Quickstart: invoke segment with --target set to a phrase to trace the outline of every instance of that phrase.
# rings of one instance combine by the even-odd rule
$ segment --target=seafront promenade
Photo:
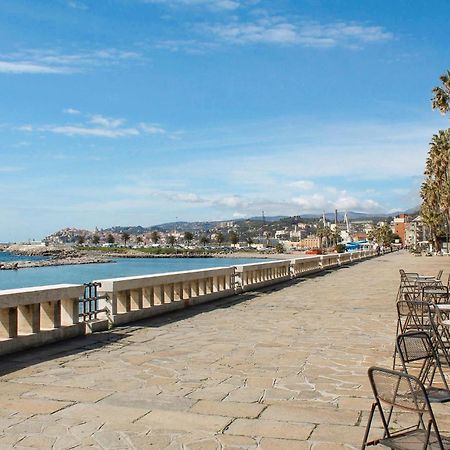
[[[450,269],[450,257],[414,257],[404,252],[398,252],[258,290],[245,293],[99,333],[2,357],[0,363],[0,448],[183,449],[306,449],[321,450],[359,447],[371,402],[371,395],[366,372],[370,365],[390,366],[395,332],[395,297],[399,279],[398,268],[433,274],[443,267],[445,276]],[[450,428],[450,407],[449,414],[442,408],[438,414],[443,430]]]

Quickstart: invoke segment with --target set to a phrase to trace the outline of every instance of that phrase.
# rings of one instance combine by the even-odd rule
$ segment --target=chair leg
[[[361,448],[361,450],[365,450],[365,449],[367,446],[367,440],[369,435],[371,424],[373,417],[376,405],[376,403],[373,403],[371,408],[369,416],[367,425],[366,427],[362,445]]]

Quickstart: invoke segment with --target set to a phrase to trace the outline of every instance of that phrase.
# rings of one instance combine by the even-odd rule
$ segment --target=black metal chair
[[[430,285],[422,287],[422,292],[421,296],[422,300],[437,304],[442,304],[449,303],[449,290],[446,285],[438,284]]]
[[[416,331],[399,335],[396,340],[396,347],[405,372],[416,376],[424,386],[428,396],[430,403],[445,403],[450,401],[450,391],[442,369],[438,354],[435,349],[428,333],[421,331]]]
[[[368,373],[375,401],[372,405],[361,448],[363,450],[368,446],[377,445],[382,445],[392,449],[405,450],[424,450],[429,449],[450,450],[450,438],[441,436],[428,396],[427,392],[419,379],[406,373],[371,366]],[[375,410],[379,413],[384,431],[382,436],[372,440],[368,440]],[[397,411],[410,412],[415,420],[412,426],[400,426],[394,422],[394,415]]]
[[[434,332],[430,320],[430,308],[432,308],[428,303],[420,301],[411,300],[409,294],[405,294],[405,300],[399,300],[396,305],[397,309],[397,319],[396,340],[399,335],[405,334],[410,331],[425,331],[430,333]],[[394,345],[393,364],[392,369],[402,369],[402,365],[397,366],[397,344]]]
[[[406,293],[414,297],[418,294],[417,289],[416,281],[419,277],[419,274],[410,272],[409,274],[402,269],[400,269],[400,283],[396,299],[397,301],[403,299]]]

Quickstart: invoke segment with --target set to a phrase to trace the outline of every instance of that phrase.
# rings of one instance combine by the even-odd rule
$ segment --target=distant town
[[[174,222],[145,228],[140,226],[116,227],[104,229],[86,230],[75,228],[65,228],[46,237],[43,241],[47,246],[67,245],[71,246],[98,247],[108,249],[125,247],[139,249],[150,248],[176,248],[231,249],[286,252],[320,249],[334,251],[336,246],[354,242],[370,241],[386,245],[394,244],[403,246],[414,247],[427,240],[426,231],[417,212],[401,213],[394,216],[377,216],[351,212],[341,213],[336,211],[319,216],[267,217],[263,216],[246,219],[217,222]]]

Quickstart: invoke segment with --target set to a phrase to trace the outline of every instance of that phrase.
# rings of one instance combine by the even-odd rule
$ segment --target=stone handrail
[[[291,260],[284,260],[280,261],[272,261],[254,264],[245,264],[236,266],[237,289],[244,291],[255,289],[285,281],[291,279],[290,270]]]
[[[107,296],[106,307],[110,321],[114,324],[119,324],[148,317],[188,306],[229,296],[235,294],[234,277],[234,267],[229,267],[216,268],[159,274],[135,277],[128,277],[104,280],[100,280],[102,287],[98,289],[100,294]]]
[[[376,251],[368,250],[349,253],[321,255],[225,267],[159,274],[101,280],[98,293],[100,297],[98,309],[106,312],[108,322],[103,316],[92,322],[80,321],[80,299],[84,291],[84,286],[66,284],[8,290],[0,290],[0,355],[81,335],[94,331],[105,329],[107,325],[114,326],[142,319],[200,303],[232,296],[241,292],[253,290],[325,270],[331,270],[347,263],[353,263],[376,255]]]
[[[85,334],[84,323],[79,323],[79,297],[84,293],[84,285],[61,284],[57,285],[7,290],[0,290],[0,354],[8,353],[30,347],[73,337],[78,335]]]

